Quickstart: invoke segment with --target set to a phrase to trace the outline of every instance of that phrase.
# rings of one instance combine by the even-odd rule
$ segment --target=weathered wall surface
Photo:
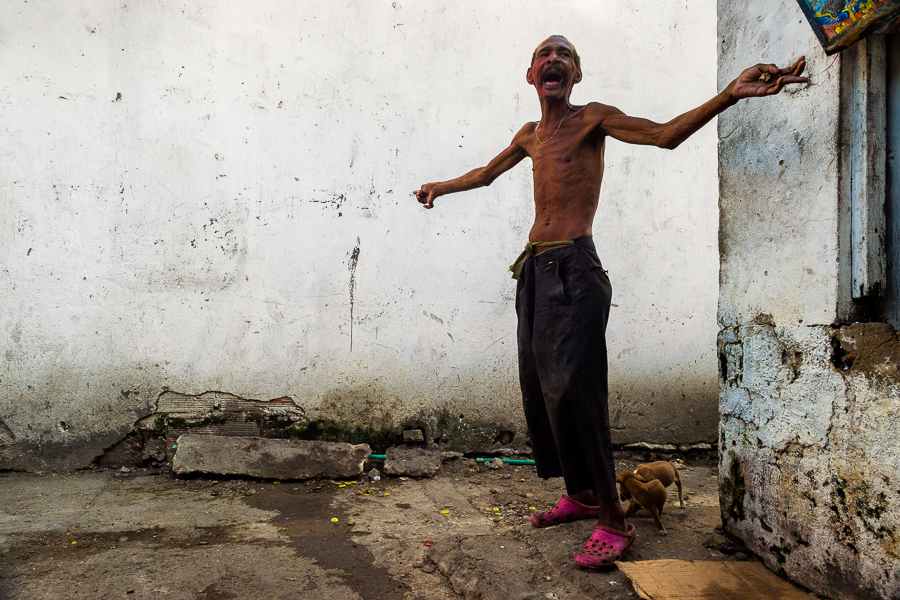
[[[663,121],[715,94],[713,7],[676,2],[632,12],[604,2],[322,2],[110,2],[49,0],[5,3],[0,10],[0,105],[4,143],[0,182],[0,248],[3,349],[0,366],[0,468],[37,468],[86,465],[152,411],[162,390],[195,395],[213,390],[250,399],[292,398],[308,415],[379,425],[427,412],[460,423],[493,424],[522,434],[514,346],[514,286],[505,269],[524,244],[532,215],[530,169],[525,164],[487,189],[440,200],[434,211],[421,210],[409,193],[423,182],[455,176],[488,161],[539,108],[523,78],[534,46],[550,33],[565,33],[578,45],[586,71],[574,101],[600,100]],[[610,144],[608,174],[594,236],[615,288],[610,333],[613,418],[619,441],[701,442],[715,436],[715,132],[709,127],[675,152]]]
[[[831,323],[837,301],[838,233],[837,123],[839,64],[812,79],[812,86],[797,86],[774,98],[741,102],[719,117],[720,250],[721,254],[719,324],[730,326],[770,320],[779,323]],[[783,65],[806,55],[809,73],[823,72],[832,61],[819,47],[799,8],[771,0],[739,6],[719,1],[719,88],[723,87],[748,66],[759,62]]]
[[[897,598],[900,593],[900,481],[895,472],[900,459],[898,414],[900,410],[900,342],[891,325],[871,323],[838,328],[756,325],[725,329],[720,336],[720,348],[727,360],[723,378],[720,483],[723,517],[729,530],[739,535],[773,569],[830,598],[860,600]],[[840,363],[845,351],[851,359]]]
[[[723,522],[772,568],[820,594],[839,599],[884,599],[900,597],[900,481],[897,477],[900,399],[897,333],[886,323],[836,325],[842,313],[841,278],[846,276],[846,214],[840,188],[839,134],[841,61],[824,56],[797,5],[767,0],[751,3],[719,2],[719,85],[735,76],[741,65],[758,61],[784,63],[806,54],[813,82],[781,97],[742,103],[719,118],[721,251],[719,315],[720,401],[720,486]]]

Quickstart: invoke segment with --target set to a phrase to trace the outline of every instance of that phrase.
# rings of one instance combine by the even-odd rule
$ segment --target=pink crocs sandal
[[[582,519],[597,518],[599,514],[599,507],[591,506],[580,503],[563,494],[556,507],[547,512],[535,513],[531,515],[531,521],[534,527],[540,528],[547,527]]]
[[[636,536],[634,526],[629,524],[625,533],[605,526],[597,526],[593,533],[580,552],[574,556],[574,562],[578,568],[593,571],[602,571],[614,568],[616,560],[620,559],[633,542]]]

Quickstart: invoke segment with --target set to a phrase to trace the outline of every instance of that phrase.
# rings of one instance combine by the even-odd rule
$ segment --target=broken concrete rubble
[[[340,478],[354,477],[363,473],[363,466],[371,451],[367,444],[356,445],[315,441],[295,441],[249,437],[225,437],[206,435],[186,434],[179,437],[176,444],[177,448],[173,463],[173,469],[176,474],[203,474],[236,475],[264,478],[283,479],[307,479],[319,477]]]
[[[288,397],[284,397],[266,401],[247,399],[221,392],[207,392],[197,395],[190,395],[166,391],[158,399],[155,413],[137,423],[135,429],[160,432],[165,435],[169,459],[174,455],[173,448],[176,439],[185,433],[210,434],[220,436],[261,436],[273,429],[282,428],[292,423],[304,420],[306,416],[305,410]]]
[[[188,433],[224,436],[256,436],[275,437],[287,427],[305,419],[306,411],[287,396],[266,401],[249,399],[221,392],[210,391],[195,395],[185,394],[167,390],[158,397],[153,414],[142,418],[135,423],[132,431],[108,448],[94,462],[99,466],[109,467],[132,466],[159,466],[173,459],[175,442],[180,435]]]
[[[407,444],[412,443],[421,443],[425,442],[425,438],[423,433],[421,429],[409,429],[402,431],[402,441]]]
[[[646,450],[658,452],[675,452],[679,448],[672,444],[656,444],[644,442],[638,442],[640,443],[629,444],[625,446],[625,449],[634,451],[635,450]]]
[[[145,465],[150,466],[156,466],[161,465],[170,460],[167,447],[172,445],[167,443],[165,438],[155,431],[139,429],[134,431],[105,451],[96,461],[97,465],[103,467],[116,467]]]
[[[505,465],[502,459],[498,458],[494,458],[494,459],[487,461],[486,464],[489,468],[496,470],[497,469],[502,469]]]
[[[441,452],[422,448],[398,446],[387,449],[386,454],[384,472],[389,475],[419,477],[432,477],[439,471],[443,458]]]

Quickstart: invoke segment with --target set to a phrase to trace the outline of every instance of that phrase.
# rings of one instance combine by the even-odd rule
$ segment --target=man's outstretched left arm
[[[805,68],[805,57],[801,57],[791,67],[779,68],[773,64],[759,64],[745,70],[721,92],[709,101],[697,108],[683,114],[666,123],[660,124],[646,119],[631,117],[612,107],[607,107],[600,119],[599,124],[606,135],[627,143],[649,145],[653,145],[668,149],[674,149],[717,115],[744,98],[759,97],[777,94],[788,84],[806,83],[809,78],[800,76]]]

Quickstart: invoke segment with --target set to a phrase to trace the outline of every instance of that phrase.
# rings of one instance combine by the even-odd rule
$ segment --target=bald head
[[[564,42],[571,48],[576,68],[581,69],[580,58],[573,44],[566,38],[560,35],[552,35],[540,43],[533,53],[530,64],[533,66],[537,56],[537,54],[543,45],[552,40]]]

